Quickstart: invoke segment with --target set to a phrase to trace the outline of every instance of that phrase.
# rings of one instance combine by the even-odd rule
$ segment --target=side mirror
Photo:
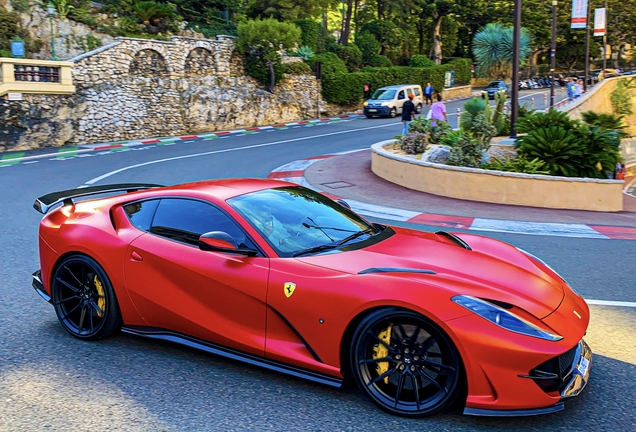
[[[199,249],[206,251],[212,251],[232,253],[250,256],[258,255],[258,251],[249,249],[240,249],[233,237],[226,233],[221,231],[214,231],[202,234],[199,238]]]

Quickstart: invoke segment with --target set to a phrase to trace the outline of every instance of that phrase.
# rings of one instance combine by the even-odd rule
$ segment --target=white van
[[[375,91],[370,99],[364,102],[364,114],[368,119],[376,115],[394,117],[402,113],[402,106],[407,99],[409,94],[414,94],[413,102],[416,108],[417,113],[421,113],[423,105],[423,94],[421,85],[410,84],[398,85],[383,87]]]

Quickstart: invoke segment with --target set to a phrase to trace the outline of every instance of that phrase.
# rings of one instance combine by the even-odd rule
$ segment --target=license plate
[[[369,112],[377,112],[377,109],[368,109]]]
[[[580,375],[585,376],[587,373],[589,366],[589,361],[585,358],[582,357],[580,363],[577,367],[577,370]]]

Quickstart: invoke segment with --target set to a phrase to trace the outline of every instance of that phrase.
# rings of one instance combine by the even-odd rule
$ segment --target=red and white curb
[[[584,238],[624,240],[636,240],[636,227],[632,227],[562,223],[550,223],[530,222],[432,214],[377,205],[354,200],[345,199],[353,210],[362,215],[377,218],[456,229],[493,232],[501,232],[519,234]],[[343,199],[343,197],[321,190],[309,183],[304,176],[305,170],[316,162],[345,153],[338,153],[308,158],[291,162],[277,168],[270,173],[268,178],[283,180],[298,184],[320,192],[333,199]]]

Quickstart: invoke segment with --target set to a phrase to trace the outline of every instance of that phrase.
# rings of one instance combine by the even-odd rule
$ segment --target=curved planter
[[[372,171],[381,178],[408,188],[437,195],[467,200],[504,204],[549,208],[598,211],[619,211],[623,210],[622,180],[607,180],[524,174],[451,166],[420,161],[412,157],[397,155],[385,150],[384,146],[392,144],[394,139],[377,143],[372,146]]]

